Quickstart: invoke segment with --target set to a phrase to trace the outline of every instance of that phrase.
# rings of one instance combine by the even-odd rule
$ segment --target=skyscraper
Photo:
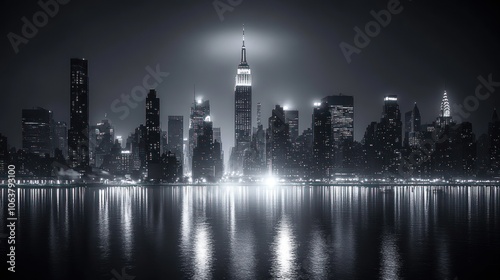
[[[382,165],[383,171],[395,173],[399,163],[400,151],[402,144],[402,129],[401,114],[399,108],[397,95],[386,95],[384,101],[383,112],[379,127],[377,127],[377,141],[382,158]]]
[[[102,164],[106,155],[109,155],[114,144],[114,137],[115,139],[114,129],[108,119],[105,119],[95,125],[90,126],[90,153],[90,162],[92,166],[96,167],[100,167]]]
[[[332,147],[333,143],[331,117],[330,109],[326,103],[324,102],[316,105],[313,111],[313,132],[313,158],[311,174],[314,178],[324,178],[330,175],[330,171],[333,163]]]
[[[416,101],[412,110],[405,113],[405,130],[404,128],[405,133],[404,146],[407,147],[416,147],[419,143],[420,135],[419,135],[421,124],[421,119],[419,110],[417,106]]]
[[[290,146],[289,126],[286,120],[283,107],[276,105],[269,120],[266,148],[267,148],[267,155],[268,167],[271,174],[281,176],[286,175],[287,162],[289,158]]]
[[[295,142],[299,135],[299,114],[298,110],[291,110],[287,108],[286,107],[284,111],[287,124],[288,122],[289,128],[289,133],[291,142]]]
[[[451,111],[447,93],[446,89],[443,94],[443,96],[440,107],[440,113],[437,119],[436,124],[438,127],[442,128],[453,123],[453,120],[451,116]]]
[[[68,131],[66,122],[58,121],[53,123],[53,129],[53,145],[52,145],[54,149],[59,149],[62,153],[63,157],[66,159],[68,155],[68,145],[67,147],[68,141]]]
[[[198,136],[203,134],[204,131],[203,128],[206,117],[210,116],[210,105],[209,100],[196,99],[196,95],[191,110],[189,129],[189,145],[187,161],[188,161],[187,168],[187,172],[192,172],[193,160],[193,152],[195,147],[197,146]]]
[[[148,179],[160,179],[162,173],[160,163],[160,101],[156,94],[156,90],[151,89],[147,96],[146,101],[146,157],[147,175]]]
[[[344,95],[341,93],[337,95],[328,96],[322,99],[322,102],[326,103],[327,107],[329,108],[332,120],[331,123],[332,128],[333,144],[338,147],[343,141],[347,141],[352,142],[354,138],[354,103],[353,96]]]
[[[52,112],[42,108],[39,107],[31,109],[22,109],[22,143],[23,149],[27,152],[43,156],[46,154],[53,155],[52,144]]]
[[[233,160],[232,167],[233,171],[241,171],[242,167],[243,157],[245,149],[249,148],[251,140],[252,120],[252,86],[251,69],[247,62],[244,32],[243,28],[243,42],[241,52],[241,59],[237,69],[237,74],[235,78],[235,121],[235,147],[233,150],[231,157]]]
[[[68,146],[69,162],[71,167],[81,170],[86,170],[89,165],[89,90],[88,67],[88,61],[84,59],[75,58],[71,59],[70,88],[70,128],[68,134]]]
[[[203,134],[198,135],[197,144],[193,152],[192,173],[193,180],[201,180],[214,181],[216,171],[214,157],[213,127],[213,123],[211,121],[210,116],[207,116],[203,123]],[[220,146],[217,147],[220,149]]]
[[[183,145],[183,116],[168,116],[168,151],[174,154],[179,163],[182,164],[184,160]]]

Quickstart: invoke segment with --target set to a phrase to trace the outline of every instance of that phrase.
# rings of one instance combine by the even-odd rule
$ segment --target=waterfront
[[[255,186],[224,185],[220,186],[154,186],[43,188],[38,187],[18,188],[19,211],[17,234],[17,274],[39,279],[111,279],[124,271],[137,279],[256,279],[278,278],[293,279],[322,279],[329,278],[352,279],[400,278],[411,279],[460,279],[484,276],[489,271],[499,276],[500,250],[500,186],[399,186],[384,190],[374,187],[352,186]],[[1,228],[5,229],[7,188],[1,188]],[[6,245],[4,241],[0,245],[2,257],[6,255]],[[7,273],[3,266],[0,275]]]

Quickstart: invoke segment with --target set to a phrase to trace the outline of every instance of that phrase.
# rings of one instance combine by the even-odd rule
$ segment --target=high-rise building
[[[453,123],[453,120],[451,116],[451,111],[447,93],[446,89],[443,94],[443,96],[440,107],[440,113],[436,121],[436,125],[441,128],[445,128],[444,127]]]
[[[53,122],[53,135],[52,139],[53,143],[52,145],[53,149],[59,149],[63,155],[64,159],[67,159],[68,155],[68,130],[66,122],[58,121],[57,122]]]
[[[343,141],[353,142],[354,138],[354,100],[353,96],[344,95],[340,93],[339,95],[328,96],[322,99],[322,102],[326,104],[330,111],[331,117],[332,134],[334,143],[333,144],[338,147]]]
[[[234,93],[235,107],[235,118],[234,122],[235,132],[235,146],[232,152],[231,158],[232,160],[231,167],[232,171],[241,172],[243,165],[243,158],[245,150],[250,147],[252,127],[252,84],[251,69],[247,62],[246,47],[245,48],[244,28],[243,31],[243,42],[241,52],[241,59],[237,69],[237,74],[235,78],[235,89]]]
[[[387,95],[384,99],[383,114],[379,126],[377,126],[377,141],[382,159],[382,168],[384,172],[396,173],[400,160],[400,153],[402,145],[402,126],[401,115],[398,103],[398,99],[396,95]]]
[[[162,172],[160,162],[160,101],[157,95],[156,90],[151,89],[147,96],[146,101],[146,158],[147,174],[147,178],[155,180],[160,179]]]
[[[184,160],[183,145],[183,136],[184,132],[183,127],[184,126],[183,121],[183,116],[168,116],[168,148],[167,150],[174,154],[176,158],[182,166]],[[182,177],[182,174],[179,175]]]
[[[111,124],[108,119],[105,119],[95,125],[90,126],[90,130],[89,134],[90,140],[89,142],[90,146],[89,155],[90,153],[90,162],[92,166],[96,167],[100,167],[104,161],[104,158],[109,155],[114,144],[115,136],[114,132],[114,128]]]
[[[489,173],[494,176],[500,176],[500,120],[496,110],[496,108],[493,113],[491,121],[488,128],[489,144]]]
[[[286,122],[288,123],[289,127],[289,133],[291,141],[291,142],[295,142],[299,135],[299,114],[298,110],[291,110],[287,108],[284,109],[284,110]]]
[[[204,129],[203,130],[205,120],[210,114],[210,104],[209,100],[196,99],[196,96],[191,109],[189,128],[189,145],[187,161],[188,161],[187,172],[192,172],[193,160],[193,152],[195,147],[197,146],[198,136],[203,135]]]
[[[331,169],[333,165],[333,160],[332,147],[333,143],[332,128],[332,121],[330,109],[326,103],[322,102],[323,103],[316,104],[314,109],[312,123],[313,121],[313,155],[311,175],[315,178],[324,178],[330,175]]]
[[[266,148],[267,148],[267,156],[268,168],[272,175],[282,176],[286,174],[286,169],[288,166],[289,154],[291,145],[289,131],[289,126],[286,120],[284,108],[278,105],[272,110],[272,114],[269,120]]]
[[[43,157],[46,154],[53,155],[52,142],[52,133],[53,131],[52,126],[53,122],[52,117],[52,111],[38,107],[31,109],[22,109],[22,147],[26,152],[36,154]]]
[[[415,147],[419,145],[421,121],[420,113],[416,103],[415,104],[412,110],[405,113],[405,130],[404,128],[405,133],[404,146],[407,147]]]
[[[81,170],[86,170],[89,165],[89,90],[88,67],[88,61],[84,59],[74,58],[72,60],[71,58],[70,81],[71,90],[70,88],[70,127],[68,133],[68,148],[69,162],[71,167]]]
[[[215,181],[215,171],[213,131],[213,124],[210,119],[210,116],[208,116],[203,123],[203,133],[199,135],[198,134],[197,145],[194,149],[193,153],[192,172],[192,176],[194,181],[198,180]]]

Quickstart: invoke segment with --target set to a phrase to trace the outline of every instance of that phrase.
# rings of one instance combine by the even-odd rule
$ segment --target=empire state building
[[[235,78],[235,146],[238,151],[242,151],[249,146],[251,139],[251,131],[252,125],[251,121],[252,117],[252,87],[251,70],[246,59],[246,51],[244,33],[244,28],[243,31],[243,42],[241,52],[241,63],[238,65],[237,74]]]
[[[235,102],[235,117],[234,121],[235,127],[235,145],[232,150],[230,161],[230,169],[234,172],[238,173],[242,172],[245,150],[249,148],[251,143],[252,115],[252,88],[251,69],[247,62],[244,32],[244,26],[243,29],[243,42],[241,50],[241,60],[237,70],[237,74],[235,78],[235,94],[234,98]]]

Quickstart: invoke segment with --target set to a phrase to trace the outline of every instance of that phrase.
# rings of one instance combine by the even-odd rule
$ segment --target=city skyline
[[[125,136],[142,122],[144,100],[135,108],[130,108],[130,114],[121,121],[122,112],[111,112],[111,104],[142,83],[142,79],[157,68],[171,75],[162,78],[157,88],[163,110],[162,129],[166,131],[167,115],[183,115],[187,120],[192,97],[192,83],[197,85],[199,95],[212,101],[213,122],[221,127],[226,161],[229,157],[233,141],[231,102],[234,85],[234,69],[239,60],[241,43],[241,24],[245,23],[248,50],[253,72],[253,86],[252,109],[261,101],[263,118],[266,119],[276,104],[300,111],[299,134],[310,125],[308,115],[314,101],[338,93],[354,96],[357,108],[364,108],[355,115],[354,139],[360,142],[366,127],[371,121],[380,117],[378,106],[372,106],[374,100],[379,100],[387,94],[398,94],[402,111],[408,111],[417,101],[424,123],[434,120],[437,110],[433,105],[440,101],[445,85],[450,95],[450,104],[461,104],[477,88],[479,76],[497,81],[498,43],[492,39],[497,26],[493,3],[464,7],[437,2],[432,8],[419,3],[401,2],[404,8],[401,13],[392,16],[392,22],[379,33],[361,53],[352,56],[352,62],[348,64],[338,45],[343,42],[351,44],[355,26],[362,27],[372,19],[370,10],[379,11],[386,8],[388,2],[332,3],[317,2],[301,15],[311,24],[297,24],[292,13],[285,13],[276,19],[274,10],[282,4],[266,2],[263,14],[262,2],[245,2],[225,14],[222,22],[211,3],[168,3],[168,9],[162,9],[164,4],[143,4],[139,10],[153,14],[163,10],[165,22],[137,17],[137,7],[126,1],[115,9],[131,16],[126,26],[116,29],[116,24],[98,25],[99,21],[86,16],[85,10],[93,8],[92,4],[72,3],[60,7],[59,14],[28,43],[20,45],[18,54],[14,54],[8,40],[4,40],[6,62],[2,77],[7,95],[0,111],[2,132],[16,147],[20,147],[21,137],[19,126],[7,123],[7,119],[20,124],[22,109],[38,106],[54,111],[54,119],[69,122],[69,112],[67,108],[67,59],[71,57],[86,57],[90,62],[90,123],[95,124],[107,115],[116,128],[116,134]],[[495,104],[499,104],[498,95],[492,93],[487,102],[480,101],[480,109],[469,115],[477,136],[486,131],[489,116]],[[22,26],[21,16],[29,18],[40,7],[33,5],[33,13],[10,2],[12,12],[6,18],[6,35],[10,32],[19,33]],[[174,8],[181,13],[197,16],[198,20],[182,28],[167,23],[184,22],[176,16],[168,20],[169,11]],[[57,38],[66,34],[65,23],[76,24],[80,40],[88,43],[80,44],[75,39],[60,42]],[[113,36],[94,46],[106,32],[125,30],[121,28],[146,32],[136,32],[124,37]],[[436,28],[423,31],[416,17],[423,11],[432,15],[425,24]],[[480,16],[491,20],[467,25],[461,18],[465,17],[471,20]],[[292,11],[302,11],[305,4],[292,2],[285,6]],[[37,48],[51,50],[44,59],[38,58]],[[129,45],[143,48],[138,53],[131,53]],[[115,17],[98,9],[97,15]],[[33,83],[31,87],[25,87],[24,78]],[[20,96],[25,101],[21,103],[13,98]],[[188,131],[188,122],[184,122],[184,132]],[[252,122],[257,118],[253,109]],[[433,48],[434,44],[441,44],[441,48]],[[450,25],[442,24],[443,17]],[[158,44],[147,44],[147,40]]]

